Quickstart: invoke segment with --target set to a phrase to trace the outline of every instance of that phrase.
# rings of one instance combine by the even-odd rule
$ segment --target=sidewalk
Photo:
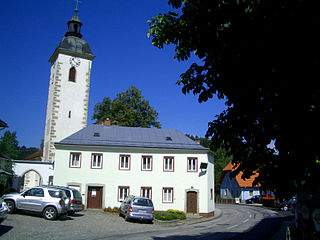
[[[220,218],[222,216],[223,212],[221,209],[217,208],[215,208],[215,212],[214,216],[207,218],[197,215],[187,215],[186,218],[187,216],[186,220],[178,221],[181,223],[179,224],[184,224],[191,225],[203,222],[205,222]]]
[[[293,217],[293,219],[286,221],[283,222],[281,226],[271,239],[272,240],[284,240],[286,239],[286,235],[287,227],[292,227],[294,226],[294,222],[295,220]]]

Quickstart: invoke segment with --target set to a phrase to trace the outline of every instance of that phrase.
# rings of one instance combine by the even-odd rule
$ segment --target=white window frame
[[[91,168],[94,169],[102,169],[103,163],[103,154],[101,153],[92,153],[91,160]]]
[[[119,170],[130,170],[131,158],[131,156],[129,155],[122,154],[124,155],[120,155],[119,160]]]
[[[141,187],[140,196],[143,197],[149,198],[152,199],[152,187]]]
[[[163,171],[168,172],[174,172],[174,157],[170,156],[167,156],[163,158]],[[171,164],[170,163],[171,161]],[[171,169],[170,167],[171,166]]]
[[[70,158],[69,167],[72,168],[81,168],[81,153],[79,152],[71,152],[70,154]]]
[[[162,190],[162,202],[165,203],[173,203],[174,191],[175,190],[171,187],[164,187]]]
[[[128,186],[118,186],[118,200],[119,202],[124,200],[127,196],[129,196],[130,191],[130,187]]]
[[[152,168],[153,160],[152,156],[142,156],[141,165],[141,170],[144,171],[152,171]]]
[[[198,170],[198,158],[196,157],[188,157],[187,164],[187,171],[190,172],[197,172]]]

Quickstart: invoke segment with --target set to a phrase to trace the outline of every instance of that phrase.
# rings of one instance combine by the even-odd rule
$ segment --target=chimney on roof
[[[111,126],[111,120],[110,119],[106,119],[105,122],[104,120],[102,124],[105,126]]]
[[[102,121],[101,121],[95,124],[107,126],[111,126],[111,121],[108,117],[106,120]]]

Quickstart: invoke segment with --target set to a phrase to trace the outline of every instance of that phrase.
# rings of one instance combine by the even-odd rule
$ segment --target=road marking
[[[245,223],[249,221],[249,219],[246,219],[242,222]]]
[[[202,235],[194,237],[197,239],[205,238],[210,236],[212,233],[209,233]]]
[[[240,226],[237,224],[232,226],[231,226],[225,229],[230,229]]]

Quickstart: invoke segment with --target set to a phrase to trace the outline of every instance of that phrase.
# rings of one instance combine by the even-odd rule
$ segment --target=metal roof
[[[74,145],[97,146],[120,147],[154,148],[177,149],[202,150],[207,150],[207,149],[193,141],[189,138],[177,130],[171,129],[144,128],[136,127],[107,126],[103,125],[89,125],[89,126],[77,132],[57,143],[54,144],[59,145]]]

